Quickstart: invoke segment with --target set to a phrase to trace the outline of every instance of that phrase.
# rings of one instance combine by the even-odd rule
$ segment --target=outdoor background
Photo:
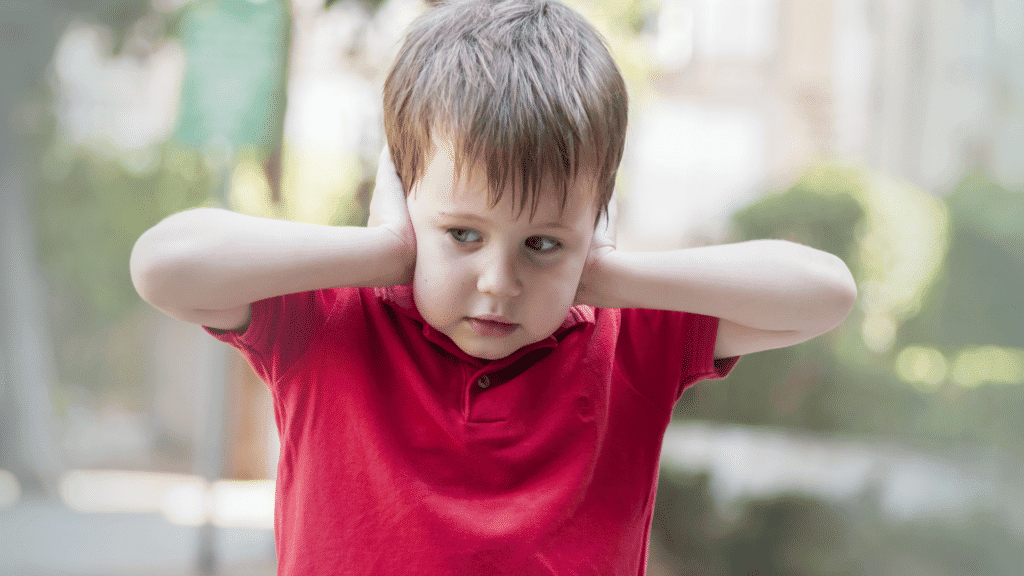
[[[631,110],[626,156],[619,174],[621,249],[667,249],[760,238],[786,238],[837,254],[849,265],[859,285],[858,305],[840,328],[802,345],[746,356],[727,380],[699,384],[683,395],[666,439],[650,553],[652,576],[1020,575],[1024,554],[1024,2],[1009,0],[571,0],[605,34],[630,86]],[[362,225],[381,141],[380,87],[403,29],[426,5],[420,0],[0,0],[0,575],[103,575],[274,574],[272,507],[277,448],[268,393],[235,352],[188,325],[165,317],[139,300],[129,280],[128,255],[138,235],[171,213],[207,204],[247,213],[334,225]]]

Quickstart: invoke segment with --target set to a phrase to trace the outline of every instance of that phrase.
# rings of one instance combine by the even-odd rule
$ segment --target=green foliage
[[[76,308],[77,326],[68,326],[74,331],[90,331],[122,319],[139,301],[130,280],[128,269],[129,256],[135,241],[146,230],[168,215],[207,202],[212,182],[211,177],[196,153],[167,147],[163,150],[153,170],[141,173],[130,170],[119,161],[83,151],[61,161],[63,165],[44,174],[36,194],[36,224],[40,260],[54,289]]]
[[[1024,276],[1024,196],[1005,190],[980,175],[970,175],[948,199],[949,249],[920,300],[920,310],[899,325],[891,352],[875,352],[866,347],[859,329],[865,316],[858,306],[844,324],[827,334],[797,346],[763,352],[743,358],[726,381],[698,385],[683,395],[675,415],[720,420],[734,423],[898,439],[929,448],[947,448],[958,445],[994,445],[1016,454],[1024,454],[1024,386],[986,384],[969,389],[947,380],[935,389],[916,388],[896,378],[895,354],[909,343],[935,347],[950,355],[966,345],[995,345],[1024,348],[1024,329],[1019,312],[1024,306]],[[867,214],[879,208],[865,205],[878,197],[864,192],[871,183],[859,170],[825,165],[811,169],[788,189],[764,197],[733,215],[734,239],[785,238],[835,254],[848,264],[860,287],[865,283],[866,267],[878,264],[863,259]],[[884,245],[875,254],[898,254],[903,246]]]
[[[837,507],[804,496],[786,495],[775,499],[754,501],[747,504],[735,529],[726,536],[720,546],[732,567],[730,574],[808,574],[851,575],[860,572],[848,550],[849,529],[844,511]]]
[[[787,190],[770,194],[735,213],[733,219],[735,242],[763,238],[782,238],[814,247],[837,256],[847,263],[854,261],[857,244],[857,227],[864,215],[864,210],[858,201],[859,191],[866,185],[860,173],[850,168],[833,167],[810,171],[800,178]]]
[[[741,503],[732,520],[726,521],[712,498],[707,474],[693,476],[664,472],[660,476],[651,536],[669,553],[670,560],[682,574],[747,575],[768,576],[801,574],[807,576],[868,574],[861,566],[862,562],[851,550],[853,524],[850,512],[840,507],[804,496],[790,495]]]
[[[1024,542],[1004,526],[995,515],[988,513],[977,513],[958,522],[933,522],[918,520],[900,523],[891,523],[881,516],[876,508],[861,510],[853,525],[852,549],[857,556],[866,560],[867,574],[905,574],[927,576],[960,576],[966,574],[981,574],[997,576],[1019,574],[1024,561]]]
[[[961,225],[975,229],[995,243],[999,244],[1011,252],[1015,259],[1024,263],[1024,251],[1019,250],[1024,243],[1024,190],[1011,191],[1004,188],[981,172],[973,172],[964,176],[952,195],[945,199]]]
[[[51,290],[51,318],[61,379],[108,393],[117,388],[136,391],[146,382],[144,362],[132,338],[141,338],[145,332],[136,313],[141,304],[128,275],[131,248],[142,233],[172,213],[212,202],[219,178],[212,174],[198,151],[170,142],[156,149],[126,150],[68,147],[52,113],[54,97],[37,87],[40,120],[25,137],[28,157],[37,161],[29,180],[33,180],[33,213],[39,259]],[[182,19],[190,10],[182,9],[173,14],[158,14],[147,0],[87,0],[59,3],[68,17],[93,22],[106,27],[114,37],[115,51],[125,49],[124,40],[134,26],[141,25],[149,36],[180,35]],[[269,124],[280,127],[283,110],[264,111]],[[243,0],[224,0],[235,7],[254,7]],[[32,81],[42,84],[44,77],[41,66]],[[271,8],[287,12],[287,3]],[[285,58],[273,64],[283,69]],[[124,394],[124,398],[137,398],[139,394]]]
[[[930,344],[948,352],[970,345],[995,345],[1024,348],[1024,323],[1020,320],[1024,307],[1024,231],[1024,195],[1006,190],[979,173],[966,176],[948,200],[951,224],[951,245],[944,272],[936,288],[929,296],[920,314],[904,323],[898,335],[897,346],[920,343]]]
[[[743,358],[726,381],[709,385],[699,385],[683,396],[676,413],[751,425],[775,425],[822,431],[859,426],[848,417],[849,404],[836,405],[835,396],[857,402],[850,395],[852,374],[838,366],[833,350],[847,333],[841,330],[802,345],[763,352]],[[841,167],[824,167],[811,170],[786,190],[767,195],[733,215],[733,241],[741,241],[762,238],[781,238],[811,246],[836,255],[848,263],[856,262],[858,244],[857,232],[865,213],[859,201],[860,189],[866,185],[859,171]],[[855,279],[859,271],[851,264]]]
[[[726,521],[711,496],[708,474],[691,475],[665,471],[660,476],[651,536],[666,552],[680,574],[783,576],[875,576],[881,574],[909,574],[925,576],[959,576],[965,574],[1004,576],[1017,575],[1024,560],[1024,543],[991,514],[978,514],[957,524],[920,521],[892,524],[880,512],[879,503],[867,497],[840,506],[805,496],[792,494],[738,503],[734,518]]]
[[[125,399],[137,398],[138,387],[146,380],[136,342],[125,342],[127,335],[141,336],[140,329],[129,320],[142,303],[130,281],[129,258],[134,243],[142,233],[168,215],[209,202],[213,178],[196,152],[165,146],[151,168],[139,174],[115,160],[84,151],[56,160],[60,153],[49,152],[36,185],[34,213],[39,259],[50,287],[51,313],[58,367],[63,379],[107,394],[115,389],[136,390]]]

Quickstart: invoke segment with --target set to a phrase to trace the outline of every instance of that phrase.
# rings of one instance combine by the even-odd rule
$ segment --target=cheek
[[[415,277],[417,286],[432,292],[435,292],[444,285],[444,278],[448,274],[446,262],[438,247],[432,243],[418,242],[417,247],[417,257],[415,265]]]
[[[561,287],[563,293],[569,293],[574,296],[581,279],[586,259],[586,252],[579,254],[573,254],[562,263],[559,268],[553,276]]]
[[[540,275],[535,281],[536,295],[533,308],[540,311],[540,316],[558,316],[555,312],[562,313],[567,312],[574,302],[582,271],[582,264],[574,260],[565,262],[556,269],[550,270],[548,274]]]
[[[467,267],[456,258],[453,258],[441,241],[417,242],[417,259],[415,264],[414,285],[416,292],[423,297],[424,305],[437,310],[445,310],[451,308],[471,284]]]

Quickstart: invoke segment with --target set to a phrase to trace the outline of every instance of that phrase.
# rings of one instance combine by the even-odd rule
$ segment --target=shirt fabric
[[[415,307],[409,285],[384,288],[337,288],[281,296],[253,303],[251,321],[244,333],[207,331],[240,350],[271,390],[281,447],[276,486],[275,535],[279,576],[336,575],[644,575],[662,440],[674,406],[684,388],[702,379],[725,378],[739,358],[713,360],[718,318],[696,314],[656,310],[573,307],[555,334],[493,362],[471,357],[423,320]]]

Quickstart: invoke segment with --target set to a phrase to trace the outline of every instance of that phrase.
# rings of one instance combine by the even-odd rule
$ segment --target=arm
[[[170,216],[143,234],[136,243],[131,254],[130,266],[133,283],[143,299],[174,318],[219,329],[240,329],[249,323],[250,303],[272,296],[338,286],[373,286],[398,284],[410,281],[416,252],[410,224],[403,228],[400,211],[392,211],[391,218],[372,227],[332,227],[255,217],[218,209],[199,208]],[[387,175],[386,185],[393,188],[398,176]],[[393,166],[382,154],[382,171]],[[399,182],[396,201],[404,205]],[[383,183],[379,172],[377,197]],[[390,198],[396,195],[394,190],[387,190]]]
[[[585,279],[590,293],[588,300],[601,307],[661,309],[692,312],[720,318],[715,358],[726,357],[797,344],[831,330],[845,319],[856,299],[857,291],[853,278],[845,264],[833,255],[791,242],[779,240],[757,240],[741,243],[659,252],[627,253],[608,248],[588,268]]]

